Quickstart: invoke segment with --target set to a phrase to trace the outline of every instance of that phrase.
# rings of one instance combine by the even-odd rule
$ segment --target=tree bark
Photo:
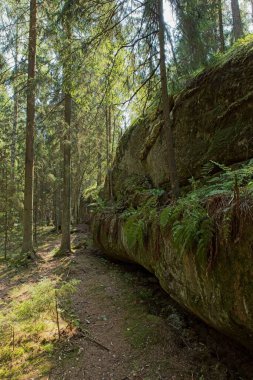
[[[177,198],[179,194],[179,186],[177,172],[174,147],[172,128],[172,120],[170,116],[169,103],[169,98],[167,84],[167,72],[166,68],[165,47],[165,26],[163,12],[163,0],[158,0],[158,14],[159,28],[158,35],[159,39],[160,55],[160,71],[161,81],[162,99],[162,103],[166,140],[168,151],[168,163],[170,178],[172,194],[173,198]]]
[[[67,254],[71,252],[71,240],[70,236],[71,216],[71,140],[71,132],[70,134],[71,119],[72,101],[70,92],[71,82],[70,78],[71,66],[71,34],[70,15],[67,13],[65,21],[65,28],[67,40],[68,47],[68,54],[66,59],[64,63],[64,89],[65,93],[64,108],[64,127],[65,129],[63,145],[63,188],[62,211],[62,222],[61,226],[62,230],[62,234],[60,250],[60,254]]]
[[[5,204],[4,219],[4,255],[5,261],[7,258],[8,245],[9,231],[9,222],[8,224],[9,219],[8,194],[8,160],[6,146],[5,144],[4,156],[5,158],[5,164],[3,172],[4,172],[5,188],[5,192],[4,190],[5,195],[4,200]]]
[[[23,238],[22,251],[27,253],[28,257],[34,257],[33,238],[33,198],[34,176],[34,142],[35,120],[35,87],[36,53],[36,42],[37,32],[36,28],[37,20],[37,5],[36,0],[30,0],[30,17],[29,34],[28,57],[28,69],[27,92],[27,110],[26,133],[26,143],[25,166],[25,177],[24,200],[24,217]]]
[[[14,91],[13,104],[14,102],[13,109],[13,122],[12,133],[11,154],[11,158],[12,176],[13,182],[15,178],[15,170],[16,150],[16,139],[18,120],[18,100],[17,87],[18,86],[14,85]],[[17,75],[18,65],[18,24],[16,24],[15,37],[15,42],[14,63],[14,70],[15,76]]]
[[[71,162],[71,153],[70,136],[71,114],[71,106],[72,102],[70,93],[65,93],[65,107],[64,118],[66,131],[65,132],[65,136],[63,144],[63,188],[62,211],[62,224],[61,222],[62,234],[60,251],[62,254],[71,252],[70,226],[71,224]]]
[[[224,32],[223,21],[222,4],[222,0],[218,0],[218,15],[219,33],[220,51],[222,53],[226,52],[225,51],[225,43]]]
[[[37,232],[38,214],[38,180],[38,176],[36,168],[35,167],[35,172],[34,176],[35,180],[34,187],[34,198],[35,196],[34,205],[34,229],[33,233],[35,245],[37,245]]]
[[[239,39],[239,38],[243,37],[244,33],[243,32],[243,28],[240,11],[239,4],[238,0],[231,0],[232,17],[233,21],[233,32],[235,40]]]
[[[102,184],[102,151],[103,143],[101,135],[97,138],[99,139],[98,143],[97,162],[97,187],[101,186]]]

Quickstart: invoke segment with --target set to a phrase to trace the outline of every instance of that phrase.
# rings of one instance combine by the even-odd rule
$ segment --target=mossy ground
[[[70,306],[67,295],[68,291],[64,294],[62,277],[68,265],[65,260],[53,260],[54,251],[59,242],[59,236],[51,233],[49,228],[40,228],[38,246],[39,262],[31,263],[20,260],[18,249],[8,252],[7,261],[2,260],[1,267],[0,290],[1,294],[0,317],[0,379],[21,379],[40,378],[48,373],[52,367],[52,356],[59,347],[61,342],[58,333],[58,326],[61,334],[69,334],[71,329]],[[56,311],[56,291],[58,305]],[[57,325],[57,312],[59,320]]]

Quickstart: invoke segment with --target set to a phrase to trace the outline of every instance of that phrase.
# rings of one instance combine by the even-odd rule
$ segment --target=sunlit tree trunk
[[[233,23],[233,32],[235,40],[236,40],[242,37],[244,33],[243,32],[243,28],[240,11],[239,4],[238,0],[231,0],[231,4]]]
[[[163,12],[163,0],[158,0],[158,12],[159,30],[158,34],[159,38],[160,56],[160,71],[161,79],[162,99],[162,103],[166,141],[168,150],[167,154],[170,179],[172,194],[173,198],[177,198],[179,194],[179,186],[177,172],[173,140],[172,127],[172,121],[170,115],[169,102],[169,98],[167,84],[167,72],[166,68],[165,45],[165,26]]]
[[[30,0],[30,17],[29,34],[28,57],[28,70],[27,93],[27,111],[26,134],[26,144],[25,167],[25,177],[24,200],[24,214],[23,237],[22,251],[27,253],[28,257],[34,257],[33,238],[33,198],[34,176],[34,141],[35,119],[35,79],[36,57],[36,38],[37,8],[36,0]]]

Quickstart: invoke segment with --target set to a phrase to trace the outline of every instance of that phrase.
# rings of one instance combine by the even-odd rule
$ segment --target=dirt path
[[[107,259],[97,250],[93,249],[87,226],[81,225],[72,236],[74,254],[67,258],[54,259],[54,254],[59,246],[59,235],[47,234],[42,238],[47,242],[40,245],[39,252],[41,259],[36,265],[20,270],[2,268],[0,279],[0,297],[3,302],[25,296],[25,291],[45,278],[53,279],[79,280],[78,289],[73,298],[74,318],[79,320],[78,332],[72,336],[63,335],[60,345],[56,342],[57,350],[46,357],[50,374],[36,364],[36,354],[31,365],[22,376],[12,379],[33,380],[37,379],[50,380],[174,380],[182,379],[189,380],[244,380],[253,380],[253,361],[243,349],[236,346],[179,308],[161,289],[153,276],[137,267],[113,262]],[[22,290],[13,294],[21,286]]]
[[[160,289],[159,285],[154,277],[138,268],[109,261],[98,251],[91,248],[81,248],[82,242],[90,240],[86,227],[74,237],[74,246],[78,247],[67,274],[67,278],[81,280],[78,291],[74,297],[74,308],[84,334],[79,334],[71,339],[57,355],[55,367],[50,376],[50,380],[71,380],[75,379],[92,380],[173,380],[181,379],[198,380],[253,379],[253,367],[250,359],[242,349],[234,347],[231,350],[231,343],[192,317],[185,313]]]

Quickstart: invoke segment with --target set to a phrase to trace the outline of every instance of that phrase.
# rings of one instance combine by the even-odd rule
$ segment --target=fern
[[[160,215],[160,224],[162,228],[164,228],[168,226],[173,219],[171,218],[174,218],[173,212],[173,208],[171,207],[167,207],[163,209]]]
[[[138,243],[142,247],[143,245],[143,237],[144,233],[145,225],[143,220],[138,220],[137,216],[135,215],[131,215],[124,224],[123,227],[123,233],[126,240],[127,245],[130,249],[134,249]]]
[[[203,261],[205,258],[206,253],[210,250],[210,246],[215,232],[213,219],[208,216],[201,222],[201,224],[199,229],[198,238],[197,254]]]
[[[191,179],[192,191],[177,201],[174,205],[164,208],[160,214],[160,225],[162,229],[168,228],[172,233],[173,242],[175,246],[181,254],[188,251],[196,251],[196,254],[203,259],[211,249],[212,241],[216,232],[217,227],[221,244],[227,244],[231,237],[232,229],[234,204],[233,200],[234,196],[235,183],[241,187],[242,194],[248,194],[247,196],[253,192],[253,159],[245,165],[233,171],[225,166],[212,161],[205,167],[206,173],[212,169],[212,164],[218,167],[223,171],[220,174],[208,179],[205,184],[200,187],[200,183]]]

